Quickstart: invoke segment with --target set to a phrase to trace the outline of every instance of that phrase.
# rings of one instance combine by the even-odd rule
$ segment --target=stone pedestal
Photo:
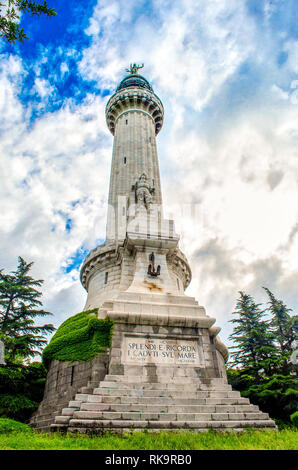
[[[90,393],[78,393],[52,424],[51,429],[87,433],[85,432],[100,433],[106,430],[114,432],[147,429],[156,431],[161,430],[188,429],[196,431],[211,429],[228,429],[241,430],[247,427],[268,428],[275,428],[275,424],[266,413],[262,413],[257,406],[250,404],[248,399],[240,397],[240,392],[232,391],[227,382],[224,360],[227,356],[227,350],[217,337],[218,329],[212,326],[215,320],[207,315],[192,297],[125,292],[112,302],[106,302],[99,311],[100,316],[108,315],[115,323],[109,362],[109,369],[107,374]]]

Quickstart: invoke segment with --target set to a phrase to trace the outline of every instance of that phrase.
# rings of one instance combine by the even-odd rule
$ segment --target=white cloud
[[[130,62],[145,62],[144,73],[165,105],[165,125],[158,138],[158,144],[164,200],[175,217],[178,230],[182,232],[181,245],[189,258],[193,272],[193,281],[187,292],[196,296],[223,328],[223,339],[227,338],[227,319],[235,303],[238,290],[245,289],[259,297],[263,283],[294,307],[297,303],[297,216],[296,196],[298,180],[297,157],[297,128],[298,108],[291,100],[290,84],[296,69],[296,43],[285,38],[284,50],[289,52],[288,63],[279,70],[272,55],[277,39],[259,28],[247,12],[244,1],[154,1],[150,18],[142,9],[144,3],[105,0],[97,3],[87,31],[92,43],[82,53],[79,69],[83,79],[96,80],[98,88],[114,89]],[[2,131],[0,168],[2,179],[0,194],[2,204],[0,215],[1,264],[7,270],[14,269],[18,255],[35,262],[33,274],[45,279],[44,292],[45,306],[56,314],[55,324],[83,308],[85,295],[76,271],[64,272],[67,262],[81,246],[92,249],[100,237],[104,239],[112,140],[105,123],[104,111],[106,99],[90,95],[78,106],[68,99],[58,111],[45,113],[29,127],[30,105],[24,107],[18,97],[26,70],[20,58],[3,56],[0,80],[0,122]],[[53,88],[50,77],[42,77],[41,66],[52,52],[50,47],[41,51],[40,59],[35,62],[36,86],[43,105]],[[242,78],[234,76],[245,62],[251,63],[254,70],[249,96],[247,82],[241,86]],[[78,58],[78,52],[72,46],[64,55]],[[62,75],[69,72],[66,60],[59,68]],[[241,98],[235,106],[233,100],[240,89]],[[274,12],[267,8],[267,23]],[[71,219],[72,229],[66,230],[67,219]],[[180,218],[181,201],[186,204]]]
[[[63,76],[69,72],[69,68],[66,62],[62,62],[60,67],[61,75]]]
[[[198,109],[205,105],[212,96],[216,94],[225,81],[246,58],[254,46],[254,23],[246,16],[245,1],[216,1],[209,3],[202,0],[187,1],[170,3],[157,1],[153,2],[152,21],[141,14],[130,26],[134,10],[131,5],[127,9],[127,2],[120,1],[111,3],[107,1],[98,3],[86,33],[92,36],[92,45],[84,51],[80,67],[81,72],[84,77],[97,80],[100,86],[108,88],[113,85],[129,62],[136,61],[144,62],[154,82],[158,82],[159,90],[171,94]]]
[[[272,92],[279,98],[283,100],[288,100],[289,98],[289,93],[285,91],[281,88],[274,84],[271,88]]]
[[[78,106],[68,103],[57,112],[45,114],[29,129],[25,110],[17,97],[17,81],[22,65],[18,68],[4,69],[0,79],[0,89],[5,88],[1,104],[5,109],[0,147],[2,157],[0,161],[1,173],[0,200],[2,201],[0,215],[0,227],[1,245],[6,248],[1,253],[1,266],[8,270],[15,269],[18,255],[29,261],[34,261],[33,274],[44,279],[44,298],[45,306],[50,305],[59,313],[64,309],[68,315],[72,313],[68,303],[73,308],[73,299],[81,297],[78,308],[82,308],[84,293],[83,289],[78,283],[78,272],[63,273],[62,269],[66,261],[83,245],[90,249],[94,247],[97,239],[105,235],[106,202],[108,187],[109,160],[111,151],[111,138],[107,139],[108,132],[104,120],[104,101],[100,98],[89,96]],[[60,291],[77,291],[78,294],[66,295],[61,306],[53,302],[53,298],[60,302],[61,298]],[[71,218],[72,227],[71,231],[66,231],[66,221]],[[8,74],[17,80],[8,80]]]
[[[39,94],[42,99],[46,99],[45,98],[50,96],[54,91],[54,87],[51,86],[48,80],[37,78],[36,78],[34,83],[36,92]]]

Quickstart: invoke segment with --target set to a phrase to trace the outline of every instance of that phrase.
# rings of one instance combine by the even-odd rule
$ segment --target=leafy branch
[[[48,18],[57,15],[56,11],[48,6],[46,1],[44,0],[43,4],[38,3],[34,0],[6,0],[4,3],[3,0],[0,3],[0,37],[4,37],[8,42],[13,44],[17,41],[23,42],[25,39],[29,39],[23,28],[21,28],[19,24],[20,18],[20,13],[31,13],[31,16],[35,16],[39,17],[41,14],[45,14]]]

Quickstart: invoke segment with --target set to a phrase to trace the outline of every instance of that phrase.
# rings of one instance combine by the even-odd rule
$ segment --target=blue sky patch
[[[66,265],[63,269],[64,273],[68,273],[74,270],[78,270],[80,267],[83,261],[89,252],[84,246],[82,246],[66,261]]]

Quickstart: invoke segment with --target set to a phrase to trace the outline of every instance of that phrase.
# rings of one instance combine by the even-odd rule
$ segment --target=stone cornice
[[[84,262],[81,269],[80,278],[82,284],[87,291],[90,278],[98,269],[98,266],[103,266],[107,267],[111,265],[114,266],[119,263],[118,259],[118,252],[117,247],[115,242],[111,244],[105,244],[97,247],[89,253]]]
[[[215,319],[207,316],[163,315],[144,313],[138,315],[133,313],[125,312],[108,311],[108,310],[104,313],[112,320],[119,323],[161,326],[167,326],[195,328],[209,328],[215,323]]]
[[[155,128],[155,134],[157,135],[162,127],[164,114],[163,105],[157,96],[152,92],[139,88],[127,88],[116,93],[111,97],[106,106],[106,121],[109,129],[114,136],[116,122],[120,114],[133,110],[137,111],[137,110],[145,112],[151,116],[154,122]]]

